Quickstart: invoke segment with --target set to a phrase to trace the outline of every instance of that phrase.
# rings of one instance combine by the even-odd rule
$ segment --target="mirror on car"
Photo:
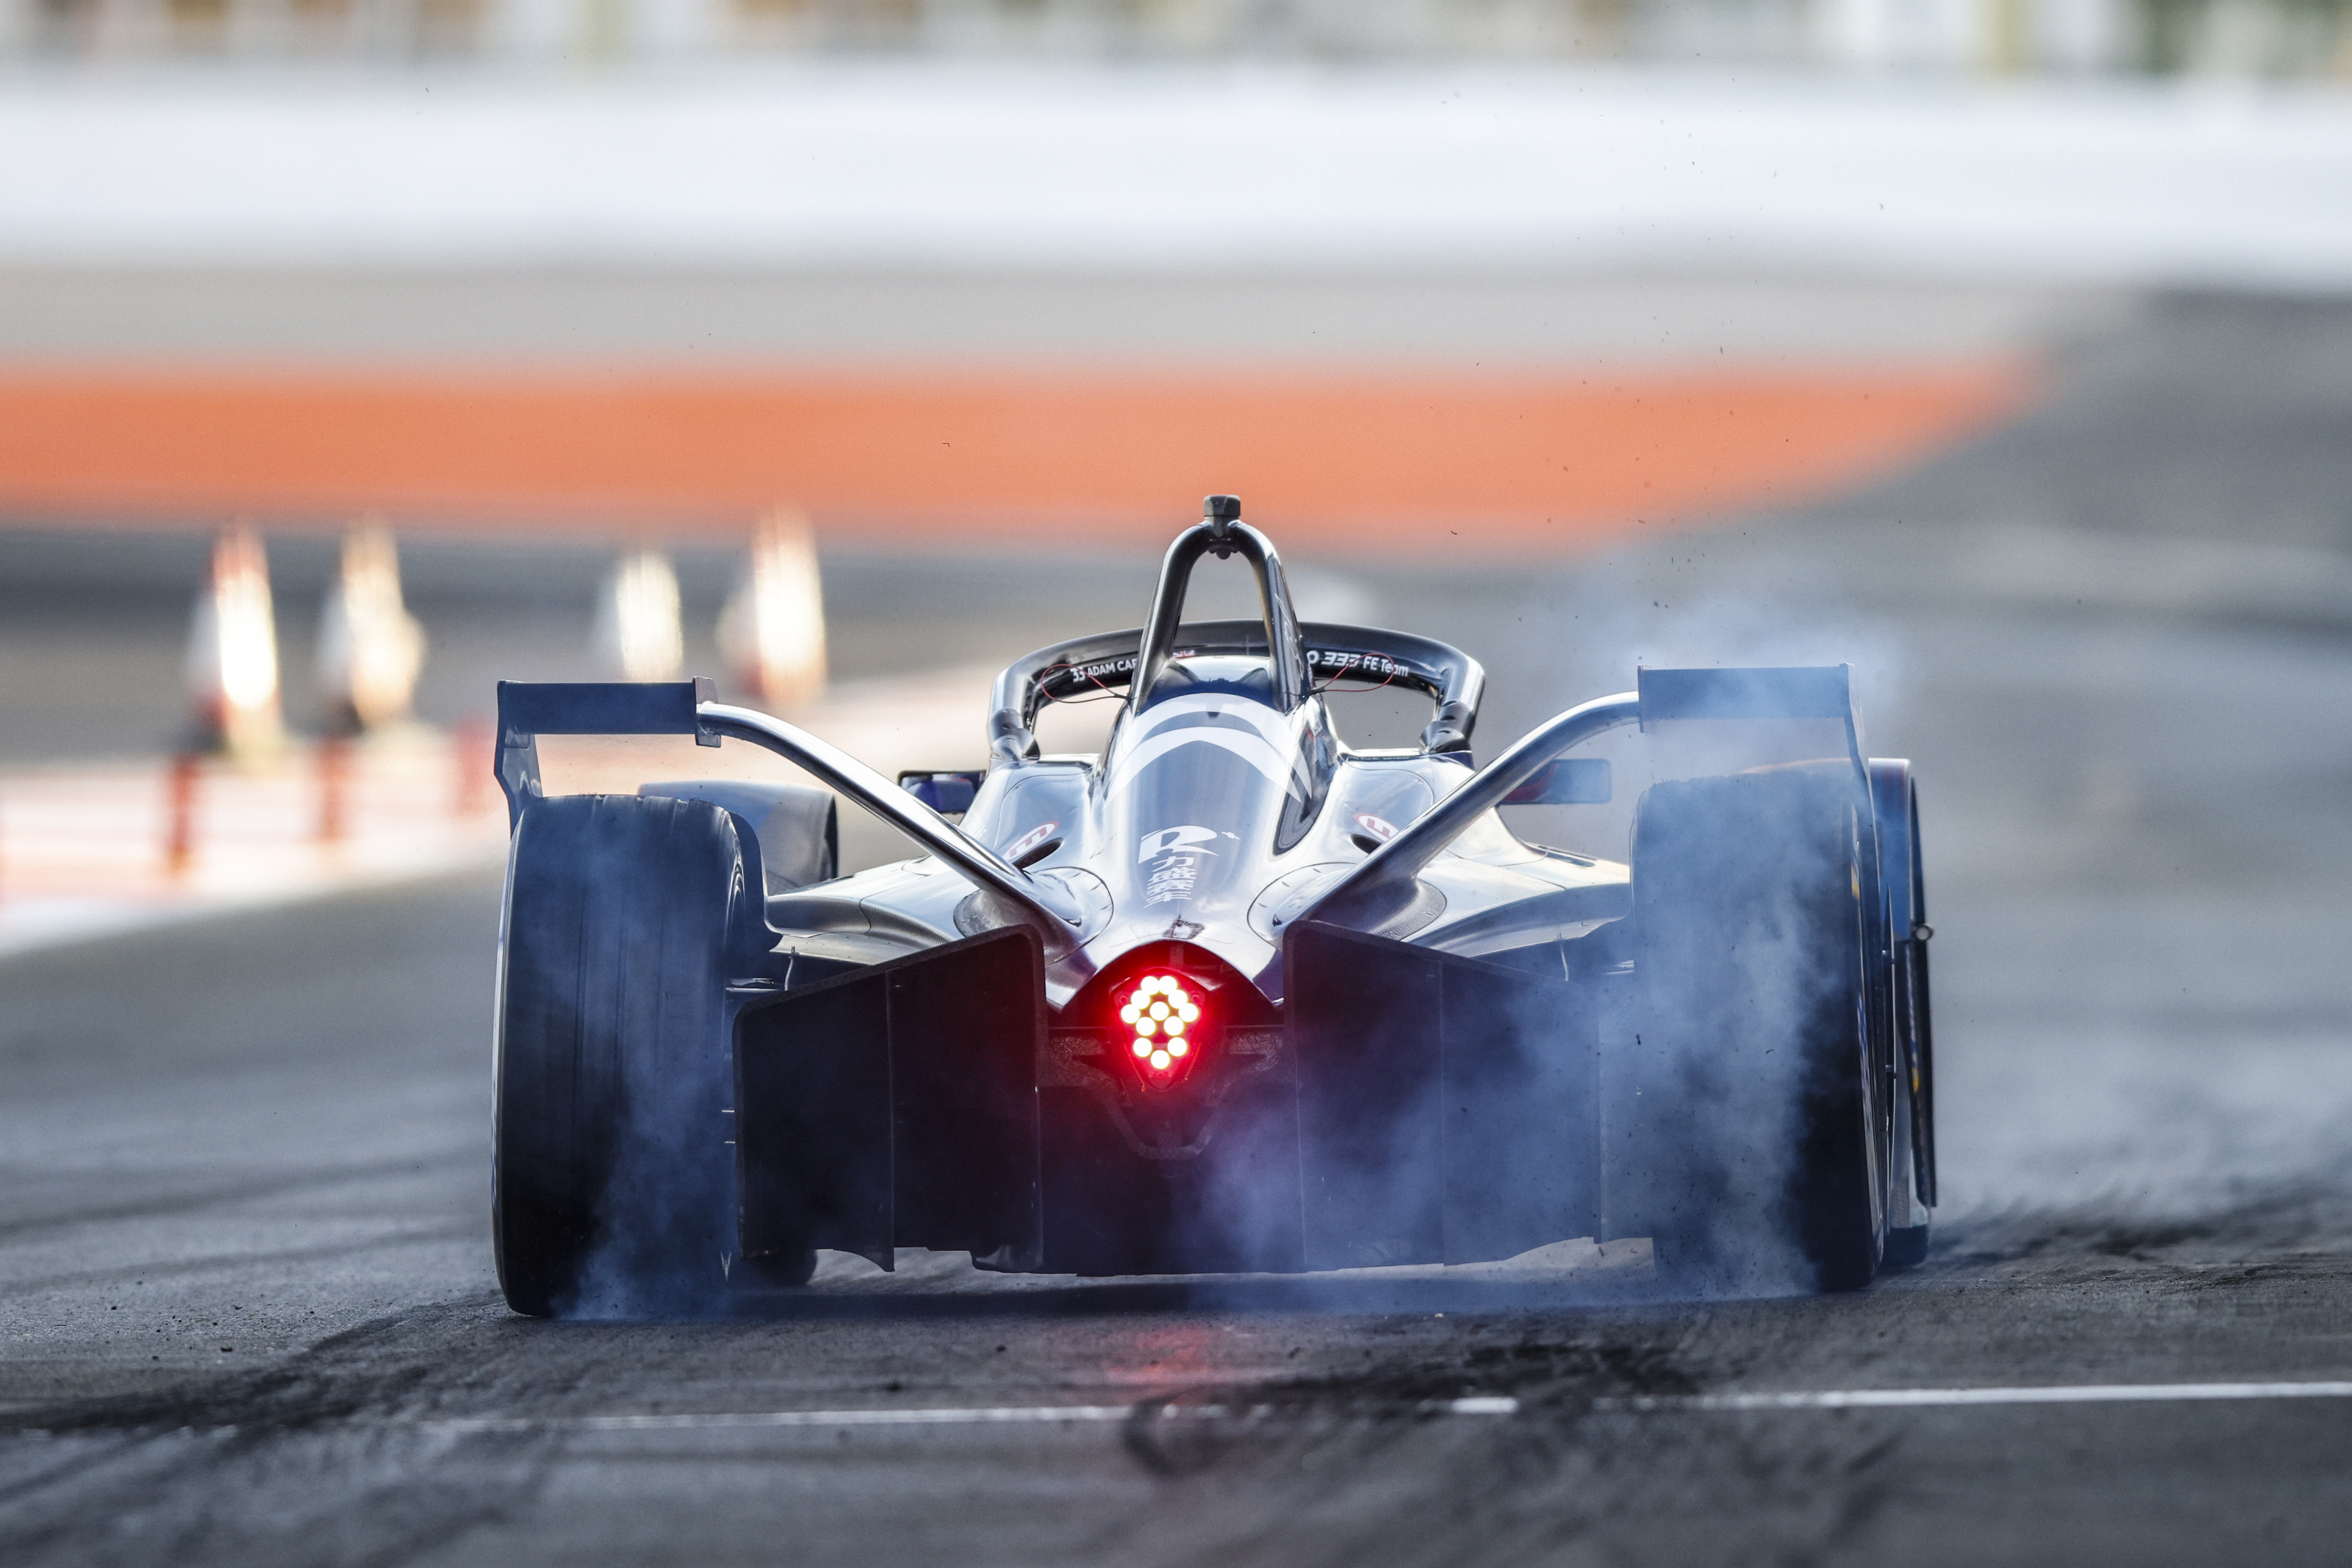
[[[1612,790],[1611,763],[1605,758],[1557,758],[1503,799],[1502,805],[1601,805],[1610,803]]]
[[[901,771],[898,776],[900,786],[944,816],[958,817],[970,808],[986,774],[982,771],[935,772],[929,771]]]

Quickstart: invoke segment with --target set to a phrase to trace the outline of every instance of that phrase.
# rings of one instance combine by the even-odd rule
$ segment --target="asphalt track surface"
[[[144,1563],[864,1562],[1239,1563],[2340,1561],[2352,1510],[2352,613],[2340,588],[2352,537],[2352,311],[2319,302],[2161,300],[2067,359],[2053,400],[2019,425],[1865,495],[1538,574],[1328,563],[1327,584],[1379,617],[1466,642],[1497,670],[1486,745],[1575,698],[1622,687],[1636,658],[1853,658],[1870,705],[1872,751],[1914,757],[1925,780],[1947,1204],[1928,1263],[1853,1297],[1677,1304],[1648,1300],[1639,1267],[1606,1261],[1540,1280],[1406,1276],[1168,1282],[994,1281],[916,1257],[894,1278],[835,1268],[806,1293],[745,1300],[723,1321],[650,1324],[543,1323],[507,1314],[490,1281],[487,1219],[487,1037],[496,884],[480,877],[17,958],[0,967],[1,1541],[16,1562]]]

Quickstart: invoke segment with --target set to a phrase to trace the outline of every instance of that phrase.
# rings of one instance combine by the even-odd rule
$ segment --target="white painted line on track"
[[[1599,1397],[1588,1408],[1603,1413],[1746,1412],[2331,1399],[2352,1399],[2352,1381],[2324,1381],[1832,1390]],[[482,1434],[527,1435],[1117,1424],[1137,1416],[1138,1405],[1052,1405],[1022,1406],[930,1406],[788,1411],[687,1413],[562,1416],[497,1416],[431,1418],[394,1425],[453,1436]],[[1311,1411],[1314,1406],[1276,1403],[1194,1405],[1168,1402],[1150,1413],[1153,1419],[1258,1419],[1284,1410]],[[1497,1417],[1519,1414],[1520,1400],[1505,1394],[1424,1402],[1410,1408],[1414,1415]],[[234,1425],[181,1429],[185,1436],[242,1429]],[[9,1434],[16,1437],[48,1437],[58,1433],[34,1429]]]
[[[1753,1412],[2326,1399],[2352,1399],[2352,1381],[2263,1382],[1824,1390],[1597,1398],[1591,1408],[1603,1413]],[[1137,1405],[1050,1405],[912,1407],[758,1412],[651,1414],[578,1416],[449,1418],[419,1422],[419,1426],[451,1434],[642,1433],[810,1428],[920,1427],[1120,1423],[1137,1415]],[[1286,1406],[1270,1404],[1169,1404],[1153,1412],[1153,1419],[1263,1418]],[[1521,1402],[1511,1396],[1470,1396],[1417,1405],[1414,1414],[1494,1417],[1517,1415]]]
[[[496,1417],[448,1419],[420,1423],[438,1430],[460,1432],[643,1432],[707,1430],[1108,1422],[1127,1419],[1133,1408],[1125,1405],[989,1407],[928,1407],[720,1413],[688,1413],[564,1417]]]
[[[1950,1407],[2194,1401],[2199,1402],[2352,1398],[2352,1381],[2054,1385],[2046,1386],[1867,1389],[1632,1397],[1595,1401],[1596,1409],[1640,1412],[1675,1410],[1746,1411]]]
[[[905,1407],[798,1411],[656,1414],[589,1416],[442,1418],[415,1424],[446,1433],[619,1433],[716,1430],[933,1426],[1123,1422],[1136,1415],[1136,1405],[1118,1405],[977,1407]],[[1426,1403],[1416,1409],[1423,1414],[1495,1416],[1517,1414],[1520,1402],[1508,1396],[1479,1396]],[[1178,1419],[1263,1415],[1279,1407],[1274,1405],[1170,1405],[1160,1406],[1157,1418]]]

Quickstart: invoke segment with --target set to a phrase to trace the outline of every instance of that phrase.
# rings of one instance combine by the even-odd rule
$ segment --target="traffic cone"
[[[389,531],[379,525],[363,525],[348,533],[343,542],[339,577],[322,609],[318,642],[317,676],[331,733],[347,735],[396,725],[411,717],[416,683],[426,647],[422,626],[404,608],[395,544]]]
[[[679,595],[676,575],[667,554],[648,548],[621,557],[607,574],[600,590],[592,648],[598,665],[609,678],[627,681],[656,681],[677,679],[684,661]]]
[[[221,532],[213,550],[207,579],[195,599],[185,668],[196,749],[248,760],[278,751],[284,742],[273,605],[264,550],[251,525],[241,522]]]
[[[718,643],[737,683],[772,708],[790,709],[809,705],[821,697],[828,676],[821,578],[813,531],[808,520],[797,511],[778,508],[758,522],[739,585],[723,610],[718,627]]]

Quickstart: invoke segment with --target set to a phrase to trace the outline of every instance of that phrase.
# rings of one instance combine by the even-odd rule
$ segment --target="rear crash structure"
[[[500,685],[497,765],[514,826],[500,960],[494,1205],[499,1272],[509,1304],[524,1313],[691,1311],[742,1284],[800,1284],[826,1248],[892,1265],[898,1247],[967,1251],[982,1268],[1094,1275],[1294,1270],[1497,1259],[1564,1238],[1650,1237],[1668,1283],[1684,1289],[1853,1289],[1923,1254],[1935,1193],[1931,1045],[1916,793],[1906,763],[1865,757],[1845,668],[1641,670],[1635,690],[1576,707],[1475,767],[1468,752],[1485,681],[1475,659],[1426,637],[1297,620],[1274,545],[1220,496],[1171,548],[1144,626],[1040,649],[999,678],[987,721],[989,768],[887,779],[792,724],[713,700],[706,684]],[[1341,679],[1420,691],[1432,711],[1417,746],[1353,750],[1336,733],[1325,690]],[[1195,565],[1238,557],[1258,585],[1258,621],[1185,623],[1181,615]],[[845,796],[921,846],[919,858],[840,877],[834,814]],[[1085,693],[1120,704],[1098,754],[1043,756],[1034,733],[1043,706]],[[1504,825],[1524,806],[1592,830],[1604,847],[1547,848]],[[602,744],[673,777],[574,765]]]

